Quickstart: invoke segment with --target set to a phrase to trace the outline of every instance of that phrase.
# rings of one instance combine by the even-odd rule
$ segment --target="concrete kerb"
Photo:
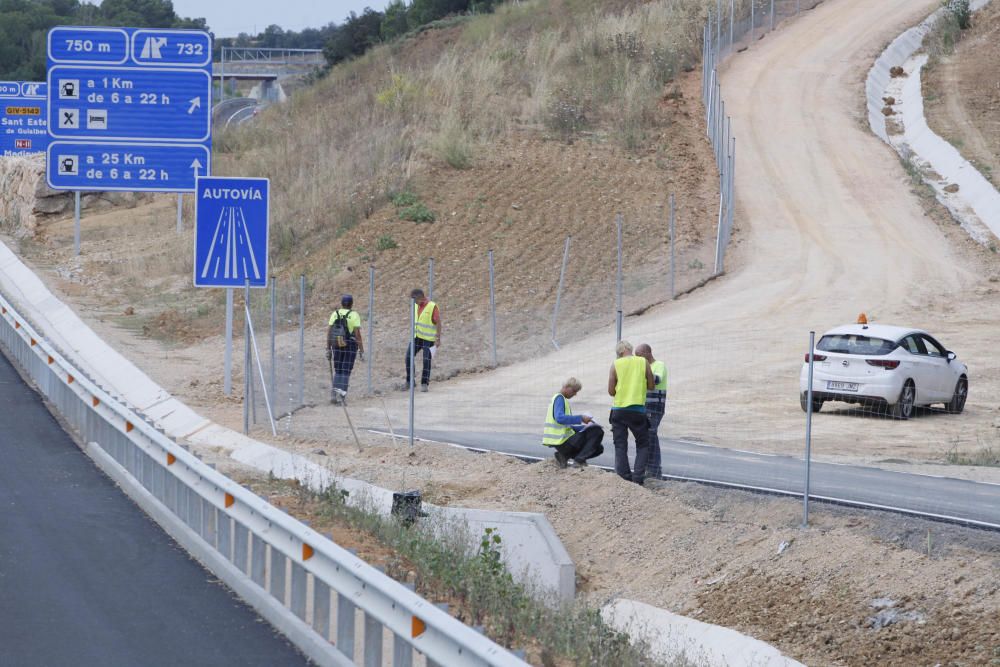
[[[800,663],[783,655],[777,649],[766,643],[728,628],[703,622],[632,600],[618,598],[601,608],[602,619],[616,629],[649,646],[651,657],[669,662],[681,656],[692,664],[723,665],[730,667],[805,667]]]
[[[897,151],[903,159],[917,162],[923,180],[932,187],[938,199],[978,243],[990,243],[989,232],[1000,238],[1000,192],[951,145],[930,129],[925,119],[920,77],[928,56],[915,54],[921,49],[924,38],[947,10],[941,7],[918,25],[900,34],[876,60],[866,79],[866,92],[869,123],[873,132]],[[891,107],[901,113],[894,116],[901,122],[903,133],[889,133],[887,118],[882,112],[887,95],[897,100]],[[974,0],[969,7],[976,12],[992,0]],[[889,74],[892,67],[902,67],[906,76],[894,78]],[[956,192],[946,191],[947,186],[959,186]]]
[[[296,479],[317,491],[322,491],[332,483],[349,492],[348,498],[385,514],[391,510],[392,491],[357,480],[335,476],[328,470],[306,458],[251,439],[208,420],[171,395],[97,335],[65,304],[52,294],[40,279],[4,244],[0,243],[0,286],[61,352],[76,364],[99,385],[119,396],[172,438],[198,446],[225,448],[234,460],[284,479]],[[467,525],[474,549],[486,527],[497,528],[502,539],[505,564],[518,581],[565,601],[575,597],[575,566],[547,519],[540,514],[426,506],[448,521]]]

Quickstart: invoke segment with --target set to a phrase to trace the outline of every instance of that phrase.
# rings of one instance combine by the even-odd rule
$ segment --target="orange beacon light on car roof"
[[[857,324],[867,325],[868,323],[868,319],[865,313],[863,312],[861,313],[860,313],[857,319]]]

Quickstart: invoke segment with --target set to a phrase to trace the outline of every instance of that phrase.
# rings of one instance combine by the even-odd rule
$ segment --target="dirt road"
[[[863,75],[887,41],[934,9],[938,2],[830,0],[730,60],[721,78],[737,141],[737,229],[728,275],[689,297],[626,320],[624,337],[648,342],[666,360],[672,376],[666,433],[754,451],[797,453],[802,449],[803,417],[797,401],[798,371],[810,329],[821,330],[855,319],[862,310],[876,321],[923,327],[935,332],[971,366],[971,395],[965,415],[957,417],[932,412],[909,422],[894,422],[829,405],[814,423],[814,454],[827,460],[900,464],[941,462],[949,449],[968,450],[992,444],[996,438],[992,421],[997,402],[988,398],[998,384],[996,356],[991,347],[991,313],[997,313],[994,257],[979,251],[951,222],[937,222],[910,191],[897,157],[868,131],[861,114]],[[567,375],[577,375],[585,385],[573,408],[603,416],[609,404],[604,388],[613,353],[614,332],[609,330],[544,357],[433,387],[429,394],[418,396],[417,428],[515,431],[540,421],[547,400]],[[405,400],[389,400],[393,420],[404,424]],[[366,409],[370,422],[385,423],[380,404]],[[328,410],[302,417],[330,422]],[[614,306],[598,301],[594,310],[605,311]]]

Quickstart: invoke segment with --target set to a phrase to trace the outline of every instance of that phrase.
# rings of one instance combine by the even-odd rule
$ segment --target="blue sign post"
[[[48,151],[47,178],[54,189],[194,192],[196,176],[211,174],[211,36],[201,31],[120,28],[56,27],[48,35],[48,93],[47,128],[53,142]]]
[[[268,265],[269,204],[269,179],[208,177],[197,179],[196,194],[196,223],[194,247],[194,286],[199,287],[243,287],[248,281],[251,287],[267,287]]]
[[[46,126],[47,109],[46,84],[39,82],[0,82],[0,156],[19,156],[45,152],[49,142]]]

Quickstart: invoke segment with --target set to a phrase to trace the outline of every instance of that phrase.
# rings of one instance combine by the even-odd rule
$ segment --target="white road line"
[[[240,215],[247,240],[247,246],[254,272],[255,279],[259,280],[261,276],[255,257],[253,246],[250,239],[248,226],[241,207],[240,211]]]
[[[223,216],[221,212],[213,234],[213,236],[206,259],[202,274],[202,279],[207,276],[210,265],[210,261],[215,251],[216,240],[218,239],[220,229],[221,229]],[[217,276],[217,272],[218,260],[216,263],[216,271],[215,275]]]

